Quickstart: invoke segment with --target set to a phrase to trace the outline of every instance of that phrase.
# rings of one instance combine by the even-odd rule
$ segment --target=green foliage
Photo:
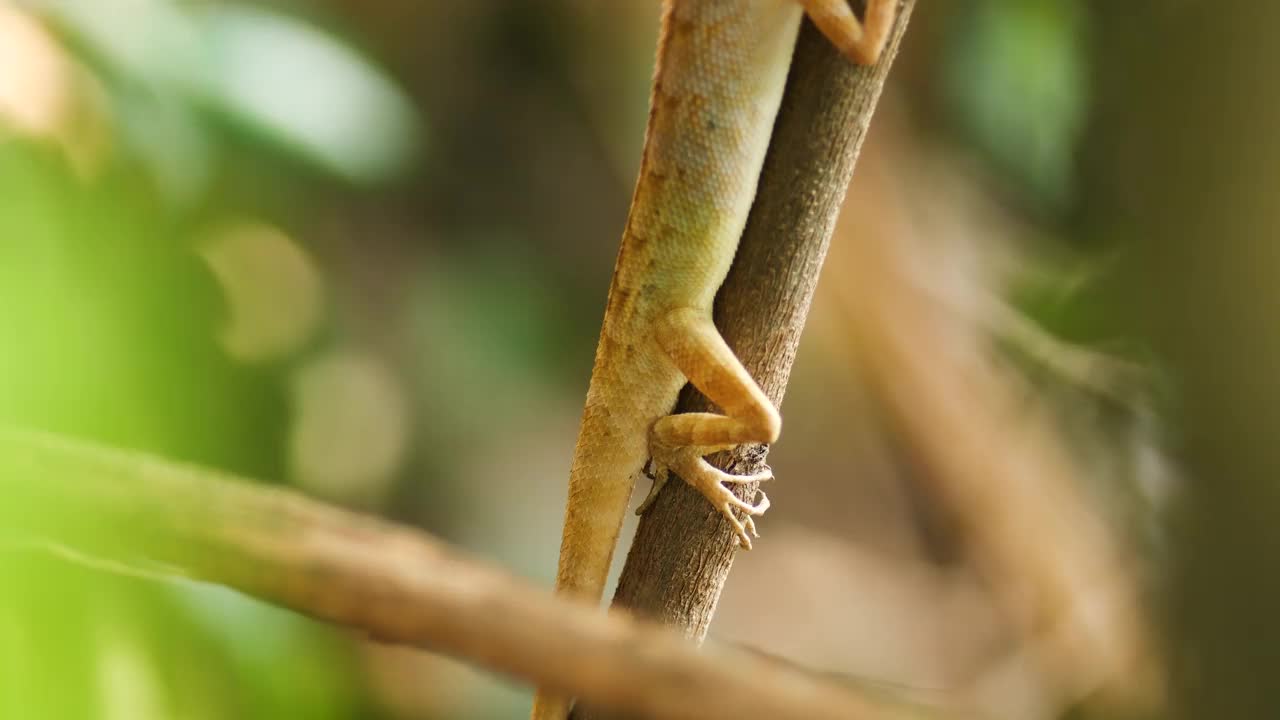
[[[204,228],[245,211],[219,197],[218,183],[253,183],[283,157],[296,158],[304,182],[307,169],[362,184],[385,178],[413,160],[421,125],[405,97],[383,74],[336,39],[289,18],[250,7],[137,0],[109,10],[97,2],[50,0],[32,5],[83,62],[85,106],[101,114],[111,150],[84,164],[73,163],[59,141],[0,133],[0,423],[50,430],[268,478],[282,478],[287,394],[277,370],[238,364],[217,342],[226,314],[221,290],[194,248]],[[171,718],[345,718],[368,712],[339,638],[317,632],[313,623],[223,591],[115,576],[54,558],[2,527],[0,539],[0,718],[167,720]],[[69,531],[95,546],[131,529]],[[239,149],[252,149],[249,162],[225,162]],[[22,508],[5,507],[6,517],[23,517]]]
[[[956,21],[949,29],[951,40],[942,70],[945,96],[960,127],[979,148],[1025,192],[1026,199],[1051,208],[1069,200],[1076,143],[1087,111],[1088,89],[1084,38],[1088,12],[1069,0],[974,0],[955,14]]]
[[[107,12],[95,4],[69,0],[45,0],[40,6],[60,25],[105,82],[111,107],[130,151],[149,166],[167,189],[180,198],[190,198],[205,188],[223,136],[218,130],[223,124],[239,130],[249,142],[295,157],[319,169],[353,182],[368,183],[405,169],[416,156],[422,132],[420,121],[406,96],[381,72],[339,41],[297,20],[248,5],[222,4],[195,7],[162,0],[131,2],[127,12]]]
[[[263,138],[299,153],[326,169],[350,180],[368,182],[403,169],[414,157],[420,133],[410,102],[391,82],[349,50],[326,36],[287,18],[244,6],[216,5],[197,16],[206,41],[199,86],[207,105],[240,123]]]

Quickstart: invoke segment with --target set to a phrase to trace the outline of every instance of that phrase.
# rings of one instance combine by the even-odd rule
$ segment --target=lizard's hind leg
[[[798,0],[815,25],[836,47],[839,51],[858,64],[871,65],[877,61],[889,34],[899,0],[867,0],[864,20],[860,22],[851,10],[848,0]]]
[[[734,495],[725,485],[765,480],[773,477],[769,471],[749,476],[734,476],[715,468],[704,459],[705,455],[745,443],[768,443],[776,440],[780,430],[780,418],[772,403],[750,376],[716,329],[708,312],[684,308],[670,312],[656,326],[656,340],[677,367],[691,383],[724,411],[724,415],[712,413],[688,413],[662,417],[654,424],[650,437],[651,469],[655,486],[641,508],[641,512],[648,507],[672,471],[699,490],[733,526],[743,547],[750,549],[755,527],[752,517],[762,514],[770,505],[765,495],[757,505],[748,504]],[[745,518],[740,521],[734,511],[741,511]]]

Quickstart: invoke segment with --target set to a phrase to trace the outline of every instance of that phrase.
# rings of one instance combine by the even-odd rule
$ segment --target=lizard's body
[[[613,548],[636,478],[649,456],[649,429],[658,418],[669,414],[686,379],[656,340],[655,327],[660,318],[677,308],[691,308],[709,318],[715,293],[727,273],[747,216],[782,89],[802,9],[793,2],[762,2],[774,9],[771,26],[759,29],[761,43],[743,41],[742,52],[710,52],[695,29],[707,26],[713,13],[724,14],[746,4],[738,2],[669,4],[663,20],[664,40],[655,75],[648,131],[637,184],[614,272],[571,473],[565,540],[557,587],[598,597],[611,558],[598,552],[601,544]],[[759,44],[765,52],[749,53],[747,48]],[[700,17],[686,18],[692,8]]]
[[[556,591],[598,603],[635,480],[651,458],[656,492],[672,471],[699,489],[734,526],[741,543],[749,548],[754,516],[769,506],[766,498],[754,507],[735,498],[723,484],[761,479],[729,476],[708,465],[702,456],[747,442],[773,442],[780,428],[779,414],[720,337],[711,320],[713,298],[728,272],[752,203],[801,21],[806,11],[824,33],[858,61],[874,62],[891,22],[893,0],[871,0],[865,34],[844,0],[665,0],[650,113],[640,171],[615,268],[573,462]],[[722,408],[724,415],[705,413],[670,415],[679,391],[688,380]],[[570,700],[540,691],[534,705],[534,720],[561,720]]]

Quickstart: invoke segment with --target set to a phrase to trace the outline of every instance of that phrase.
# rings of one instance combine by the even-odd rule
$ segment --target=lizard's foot
[[[753,505],[737,497],[726,485],[760,482],[773,478],[772,470],[767,470],[751,475],[732,475],[716,468],[703,458],[696,447],[685,447],[670,449],[654,447],[649,471],[654,481],[651,491],[636,513],[643,513],[652,503],[673,471],[700,492],[733,526],[739,544],[749,551],[752,546],[751,537],[759,537],[753,518],[763,514],[771,505],[765,492],[760,491],[760,501]],[[743,517],[740,521],[734,510],[741,511]]]

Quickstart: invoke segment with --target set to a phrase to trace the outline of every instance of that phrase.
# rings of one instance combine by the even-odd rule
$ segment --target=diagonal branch
[[[919,709],[868,700],[852,689],[767,658],[725,648],[698,651],[676,633],[616,614],[606,614],[556,598],[501,571],[465,557],[426,534],[325,505],[284,489],[262,487],[219,473],[135,453],[108,449],[45,435],[0,429],[0,528],[27,544],[31,538],[90,557],[90,565],[117,571],[183,576],[227,586],[268,602],[390,642],[430,649],[540,684],[571,692],[603,707],[625,708],[640,717],[704,719],[727,718],[815,719],[919,717]]]

